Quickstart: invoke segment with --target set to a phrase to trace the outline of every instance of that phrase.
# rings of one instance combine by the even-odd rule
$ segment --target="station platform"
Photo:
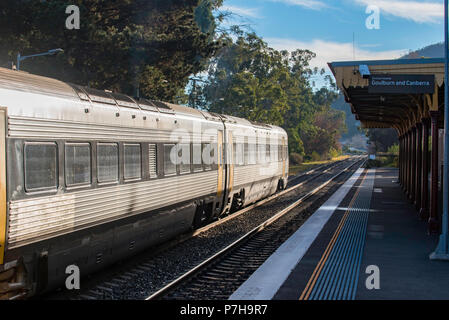
[[[380,168],[378,169],[360,169],[307,220],[296,233],[291,236],[229,299],[234,300],[365,300],[430,299],[434,300],[449,299],[449,262],[441,261],[430,261],[429,256],[437,246],[438,235],[428,235],[426,222],[420,220],[414,206],[407,200],[398,183],[398,169]]]

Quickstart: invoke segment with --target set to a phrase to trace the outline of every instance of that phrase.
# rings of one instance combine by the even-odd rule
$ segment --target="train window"
[[[118,144],[114,143],[98,143],[97,148],[97,170],[98,182],[102,183],[113,182],[117,182],[119,177],[119,171]]]
[[[193,144],[193,158],[194,172],[198,172],[203,170],[202,163],[202,148],[201,144]]]
[[[180,168],[180,173],[182,174],[189,173],[191,172],[190,161],[190,144],[179,144],[178,147],[178,156]]]
[[[261,143],[258,143],[257,146],[257,163],[260,164],[264,164],[266,159],[265,158],[266,154],[265,149],[265,145]]]
[[[157,149],[156,144],[149,144],[149,170],[150,178],[157,178]]]
[[[205,143],[202,146],[203,158],[204,166],[205,170],[212,170],[212,164],[214,163],[215,155],[215,151],[211,144]]]
[[[126,180],[135,179],[141,179],[141,148],[140,144],[124,144],[124,177]]]
[[[164,147],[164,172],[165,176],[172,175],[176,175],[176,163],[171,160],[175,160],[176,159],[171,159],[171,153],[173,149],[174,149],[176,153],[176,145],[174,144],[165,144]]]
[[[256,164],[257,162],[257,144],[251,144],[253,143],[249,144],[248,145],[248,160],[247,164],[252,165]]]
[[[234,157],[235,160],[234,163],[236,166],[240,166],[244,164],[244,144],[240,143],[234,143],[234,147],[233,151],[235,156]]]
[[[266,147],[266,162],[269,163],[271,162],[271,151],[270,144],[266,144],[265,149]]]
[[[237,166],[238,164],[239,155],[237,149],[237,143],[233,143],[232,146],[232,152],[231,154],[233,155],[232,162],[233,165]]]
[[[248,144],[246,141],[243,145],[243,160],[245,165],[248,165],[249,161],[248,163],[249,157]]]
[[[39,191],[56,189],[58,185],[57,148],[56,143],[49,142],[49,143],[41,142],[43,143],[26,143],[24,148],[25,184],[25,191]]]
[[[277,145],[273,144],[270,145],[271,153],[271,161],[273,162],[277,162],[278,160],[278,154]]]
[[[73,186],[87,184],[91,184],[91,147],[89,143],[67,143],[65,146],[65,180],[67,186]]]

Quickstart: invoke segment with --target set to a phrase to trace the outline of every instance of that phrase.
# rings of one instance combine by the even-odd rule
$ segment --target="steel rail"
[[[351,164],[341,171],[296,201],[294,203],[283,209],[276,214],[235,241],[207,259],[190,270],[177,278],[145,299],[146,300],[154,300],[161,297],[182,282],[190,277],[198,271],[216,260],[235,248],[243,242],[264,229],[298,206],[306,200],[318,192],[345,172],[347,172],[350,168],[363,161],[360,165],[361,168],[366,161],[361,160]]]
[[[237,217],[251,210],[261,206],[269,202],[302,186],[312,180],[316,178],[316,175],[299,183],[287,189],[280,192],[274,194],[264,199],[250,205],[240,210],[230,214],[227,216],[193,231],[177,237],[176,242],[178,244],[209,230],[213,228]],[[324,164],[299,175],[294,176],[290,181],[293,181],[305,176],[312,174],[312,173],[321,169],[324,167],[329,166],[329,164]],[[320,173],[319,176],[323,175],[351,158],[340,161],[336,161],[335,163],[332,163],[330,167]]]

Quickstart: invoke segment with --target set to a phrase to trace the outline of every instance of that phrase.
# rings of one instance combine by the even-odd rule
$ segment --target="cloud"
[[[373,5],[379,7],[381,11],[381,15],[383,13],[413,21],[419,23],[441,23],[444,19],[444,8],[442,2],[424,2],[400,0],[353,0],[357,3],[368,6]]]
[[[230,12],[240,16],[254,18],[258,18],[258,19],[262,18],[262,17],[259,12],[259,8],[248,8],[244,7],[232,6],[225,5],[221,7],[220,6],[220,10]]]
[[[291,5],[299,6],[314,10],[320,10],[328,6],[324,3],[325,2],[314,0],[270,0],[268,1],[274,2],[278,2],[286,4]]]
[[[296,49],[308,49],[317,54],[316,58],[311,61],[311,67],[325,68],[327,71],[327,63],[330,62],[352,60],[371,60],[394,59],[398,58],[407,53],[409,51],[404,49],[400,50],[374,51],[367,50],[356,46],[355,51],[355,59],[353,46],[352,42],[346,43],[325,41],[317,39],[312,41],[306,42],[288,39],[276,38],[264,38],[268,45],[278,50],[285,50],[292,51]]]

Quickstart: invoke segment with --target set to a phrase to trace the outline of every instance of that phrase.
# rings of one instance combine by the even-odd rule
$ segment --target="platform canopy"
[[[337,86],[341,89],[345,96],[345,100],[350,104],[356,119],[361,121],[363,128],[395,128],[401,135],[423,119],[429,117],[429,111],[435,111],[442,110],[444,99],[443,91],[444,73],[444,58],[423,58],[421,59],[408,59],[361,61],[334,62],[328,64],[335,77]]]

